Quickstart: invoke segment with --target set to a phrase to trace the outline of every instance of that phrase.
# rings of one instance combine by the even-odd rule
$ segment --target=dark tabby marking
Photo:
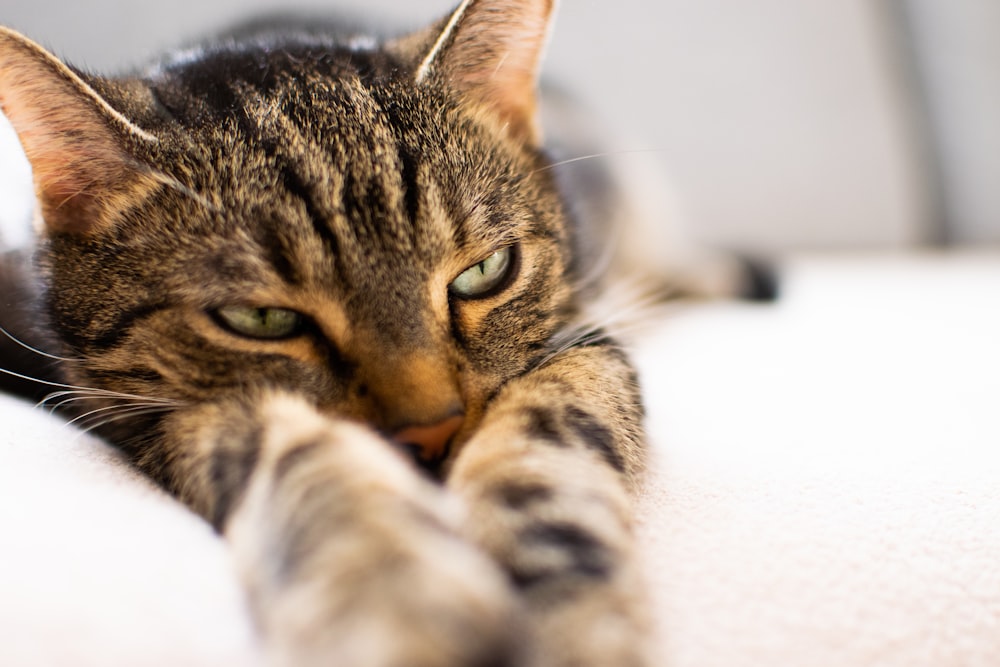
[[[497,492],[503,504],[514,510],[522,510],[532,503],[548,501],[552,498],[552,490],[547,486],[537,483],[527,483],[512,481]]]
[[[527,411],[528,417],[528,423],[527,434],[531,437],[549,441],[555,444],[564,446],[568,444],[566,442],[562,432],[556,420],[550,411],[544,408],[532,408]]]
[[[283,453],[274,465],[274,479],[279,482],[292,470],[296,467],[302,465],[308,466],[310,462],[310,458],[319,454],[324,445],[322,442],[307,442],[292,447]]]
[[[626,464],[614,446],[614,434],[595,417],[586,411],[576,406],[568,406],[565,411],[567,423],[578,438],[580,438],[586,446],[599,453],[611,467],[620,472],[624,473],[626,469]]]
[[[578,577],[602,580],[609,578],[613,569],[613,559],[607,547],[598,539],[578,524],[557,522],[531,525],[519,537],[526,545],[537,550],[560,552],[561,557],[557,563],[550,566],[513,572],[516,585],[523,590],[537,587],[561,578],[573,579]],[[571,595],[574,591],[571,589],[565,592]]]
[[[213,455],[209,464],[212,484],[218,489],[219,496],[212,516],[210,520],[216,529],[221,530],[235,503],[242,492],[259,460],[260,452],[260,432],[256,431],[230,449],[221,443]]]
[[[0,273],[17,305],[0,322],[63,358],[52,363],[63,391],[51,400],[123,449],[136,465],[216,526],[230,544],[270,661],[276,665],[378,667],[640,667],[647,664],[645,599],[633,553],[629,495],[643,471],[642,402],[628,358],[604,331],[584,324],[591,268],[575,248],[596,243],[571,215],[544,151],[536,123],[536,75],[555,0],[465,0],[452,15],[417,33],[384,40],[318,26],[250,26],[126,77],[103,77],[73,69],[21,35],[0,28],[0,101],[31,163],[42,218],[33,277]],[[38,377],[48,373],[31,353],[0,340],[1,362],[9,370]],[[20,380],[4,388],[31,392]]]

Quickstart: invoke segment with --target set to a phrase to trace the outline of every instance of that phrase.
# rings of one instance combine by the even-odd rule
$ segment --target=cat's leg
[[[547,667],[636,667],[648,665],[646,604],[634,547],[630,495],[643,466],[642,410],[633,372],[624,356],[611,345],[576,348],[509,384],[493,399],[480,427],[457,456],[447,484],[469,504],[466,532],[503,566],[521,594],[538,653],[532,664]]]
[[[215,403],[177,415],[166,425],[174,454],[171,466],[180,496],[218,526],[229,540],[272,664],[297,666],[324,665],[379,667],[508,667],[524,664],[517,652],[516,600],[501,572],[481,552],[459,536],[457,505],[440,487],[425,480],[400,455],[372,431],[352,422],[325,418],[300,399],[274,393],[254,402]]]

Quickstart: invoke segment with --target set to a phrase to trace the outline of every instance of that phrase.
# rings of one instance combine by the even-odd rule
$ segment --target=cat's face
[[[88,78],[90,89],[122,118],[111,124],[113,146],[100,149],[122,156],[110,188],[63,206],[40,187],[49,228],[43,251],[52,324],[78,362],[67,368],[72,383],[194,403],[274,385],[304,393],[326,411],[362,420],[390,435],[460,417],[467,433],[496,389],[546,354],[548,342],[569,314],[567,234],[561,204],[537,150],[523,99],[505,108],[498,94],[482,95],[443,54],[420,55],[441,41],[420,37],[378,50],[322,49],[304,42],[277,49],[222,48],[161,67],[142,78],[119,81]],[[430,65],[444,74],[427,75]]]
[[[244,88],[235,114],[191,94],[186,72],[170,77],[156,96],[185,130],[171,143],[182,149],[155,158],[167,173],[185,172],[184,182],[198,197],[167,188],[145,200],[116,225],[81,242],[74,236],[53,238],[47,264],[53,285],[50,295],[60,329],[72,332],[87,362],[77,382],[107,384],[132,393],[195,401],[210,399],[221,391],[271,383],[307,391],[324,407],[374,423],[389,432],[457,412],[476,411],[494,389],[541,354],[565,304],[563,225],[558,201],[536,155],[519,143],[498,138],[497,127],[477,120],[447,97],[394,83],[371,88],[353,77],[307,85],[290,80],[271,91],[259,91],[251,83],[212,82]]]

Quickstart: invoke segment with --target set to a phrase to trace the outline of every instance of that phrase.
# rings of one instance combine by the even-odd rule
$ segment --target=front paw
[[[265,420],[260,461],[226,532],[243,575],[271,662],[276,665],[367,667],[512,667],[523,665],[516,598],[500,569],[458,533],[462,514],[446,491],[421,477],[405,459],[373,431],[359,425],[323,417],[302,404],[285,401],[272,411],[273,403],[262,408]]]
[[[527,664],[517,612],[511,595],[493,567],[447,540],[423,540],[420,548],[403,546],[370,553],[370,546],[357,545],[359,563],[346,567],[343,559],[328,568],[340,574],[321,583],[306,581],[285,593],[268,613],[273,621],[268,631],[273,665],[288,666],[338,665],[364,667],[518,667]]]
[[[644,612],[646,601],[634,587],[612,582],[608,586],[594,587],[576,592],[570,600],[550,600],[530,614],[530,623],[536,639],[536,656],[532,667],[651,667],[656,664],[649,641],[649,621]]]

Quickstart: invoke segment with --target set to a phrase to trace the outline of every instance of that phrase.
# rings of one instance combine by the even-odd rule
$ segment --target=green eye
[[[260,308],[240,306],[227,306],[214,311],[218,321],[226,328],[237,334],[252,338],[273,340],[286,338],[296,335],[302,329],[303,317],[294,311],[278,308]]]
[[[512,259],[513,251],[508,247],[497,251],[482,261],[468,268],[451,283],[450,289],[454,295],[466,298],[477,298],[487,296],[500,285],[510,273],[514,263]]]

